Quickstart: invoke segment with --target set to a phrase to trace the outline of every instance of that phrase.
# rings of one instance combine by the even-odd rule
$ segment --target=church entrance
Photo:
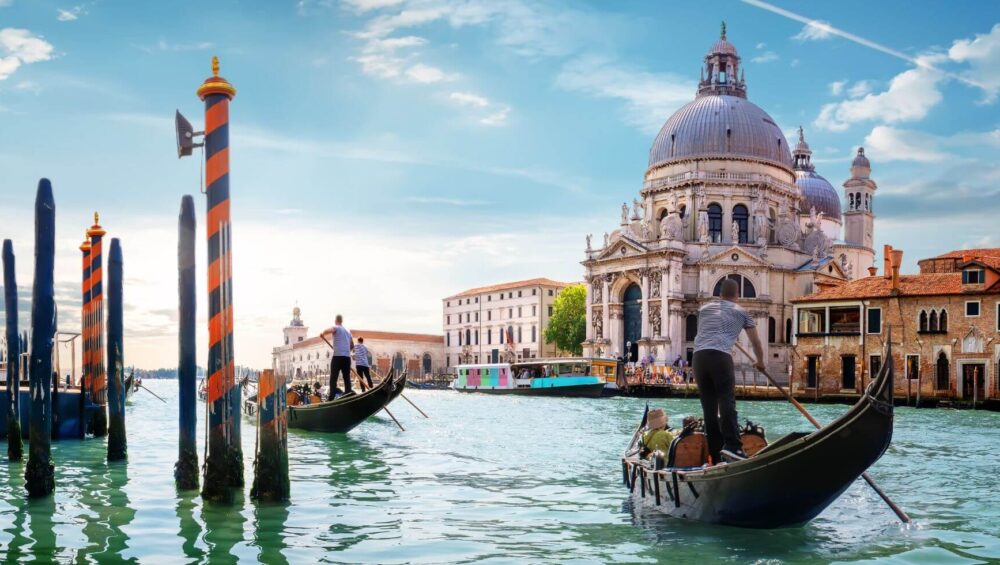
[[[642,318],[641,309],[642,293],[640,287],[633,282],[625,291],[623,298],[623,354],[626,362],[638,362],[638,342],[641,337],[641,329]]]

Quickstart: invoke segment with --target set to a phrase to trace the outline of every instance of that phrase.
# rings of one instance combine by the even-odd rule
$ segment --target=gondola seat
[[[709,454],[707,438],[703,433],[685,429],[671,444],[668,454],[667,463],[667,468],[699,468],[708,462]]]
[[[752,432],[741,434],[741,438],[744,452],[751,457],[757,454],[767,446],[767,442],[764,436],[760,434]]]

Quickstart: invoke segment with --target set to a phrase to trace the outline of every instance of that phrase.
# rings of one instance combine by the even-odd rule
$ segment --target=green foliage
[[[585,339],[586,307],[586,290],[583,284],[580,284],[564,288],[556,299],[553,305],[553,313],[543,334],[547,342],[554,343],[561,350],[566,351],[574,355],[582,355],[582,343]]]

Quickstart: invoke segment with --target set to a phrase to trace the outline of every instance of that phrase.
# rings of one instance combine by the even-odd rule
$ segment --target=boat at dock
[[[79,387],[55,387],[52,396],[52,439],[85,438],[86,424],[89,420],[92,412],[104,409],[104,405],[93,404],[88,394],[81,398],[81,392]],[[31,406],[28,381],[21,381],[18,397],[18,404],[20,425],[23,438],[28,439],[29,433]],[[7,438],[7,421],[5,417],[0,417],[0,438]],[[0,405],[5,406],[8,401],[8,393],[0,388]]]
[[[470,393],[525,395],[533,396],[601,397],[608,383],[614,384],[614,373],[616,365],[613,360],[582,358],[554,358],[550,359],[532,359],[517,363],[473,364],[456,366],[456,376],[451,386],[455,391]]]
[[[751,528],[774,528],[798,526],[816,517],[882,456],[890,444],[893,430],[893,369],[891,344],[887,344],[884,357],[887,361],[856,404],[839,418],[813,432],[792,433],[768,445],[763,445],[746,459],[713,466],[707,465],[707,441],[701,432],[685,430],[672,442],[668,453],[645,458],[638,452],[626,453],[622,460],[623,481],[636,505],[654,509],[671,516],[709,523]]]

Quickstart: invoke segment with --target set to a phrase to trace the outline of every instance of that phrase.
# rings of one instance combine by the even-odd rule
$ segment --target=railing
[[[750,182],[763,183],[783,189],[789,192],[794,192],[798,190],[796,185],[779,180],[770,175],[755,173],[740,173],[697,171],[690,171],[644,182],[643,190],[666,187],[689,181],[708,180]]]

